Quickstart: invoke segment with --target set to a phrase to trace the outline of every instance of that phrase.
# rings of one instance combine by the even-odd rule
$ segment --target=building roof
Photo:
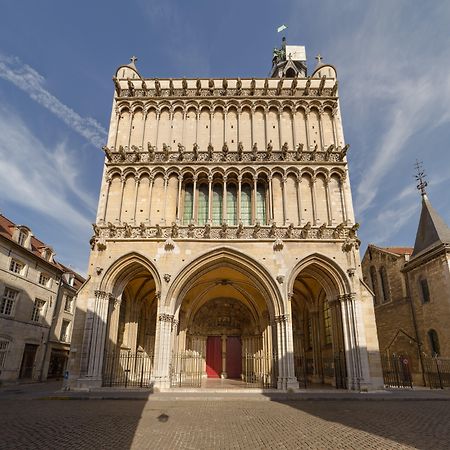
[[[42,255],[42,251],[45,249],[49,249],[53,251],[51,246],[43,242],[32,235],[31,238],[31,248],[22,247],[24,251],[30,253],[56,269],[64,273],[71,273],[75,276],[74,287],[78,289],[84,281],[83,277],[71,269],[53,259],[53,260],[45,259]],[[13,238],[13,233],[17,227],[24,228],[29,231],[31,231],[29,227],[24,225],[18,225],[13,222],[2,214],[0,214],[0,235],[17,245],[19,245]]]
[[[450,229],[444,221],[434,209],[425,193],[422,197],[422,207],[414,248],[412,255],[413,258],[425,252],[430,249],[443,244],[450,244]]]
[[[411,255],[414,249],[411,247],[385,247],[383,248],[391,253],[392,253],[400,255]]]

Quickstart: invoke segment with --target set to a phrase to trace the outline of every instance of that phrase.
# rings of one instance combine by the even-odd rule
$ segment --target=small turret
[[[281,48],[275,48],[273,52],[272,65],[270,76],[272,78],[291,78],[306,77],[307,72],[306,61],[306,54],[304,46],[299,46],[287,45],[286,38],[283,36]]]

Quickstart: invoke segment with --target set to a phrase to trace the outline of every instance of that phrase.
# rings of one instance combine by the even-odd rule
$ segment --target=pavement
[[[361,393],[333,390],[315,390],[292,392],[260,392],[245,390],[222,392],[216,389],[197,392],[191,390],[156,393],[138,389],[100,389],[88,392],[64,391],[62,382],[39,383],[4,386],[0,388],[0,415],[1,419],[0,450],[53,449],[138,449],[174,450],[179,449],[205,450],[220,449],[337,449],[429,449],[437,450],[450,448],[450,390],[408,389]]]

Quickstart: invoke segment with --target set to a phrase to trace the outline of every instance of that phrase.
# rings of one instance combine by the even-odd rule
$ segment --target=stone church
[[[153,386],[158,390],[179,386],[204,387],[206,383],[236,382],[235,386],[286,389],[325,385],[362,391],[383,386],[372,295],[362,281],[356,224],[353,209],[346,154],[349,147],[343,136],[336,69],[318,59],[317,67],[308,76],[304,46],[288,46],[284,38],[281,48],[274,51],[270,78],[153,79],[141,76],[135,60],[118,68],[113,79],[115,88],[101,189],[86,283],[79,293],[70,364],[70,387],[87,389],[102,386]]]

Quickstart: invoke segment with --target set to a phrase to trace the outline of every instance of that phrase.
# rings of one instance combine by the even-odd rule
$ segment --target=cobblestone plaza
[[[21,400],[5,399],[0,402],[0,414],[2,418],[2,438],[0,442],[0,449],[153,449],[388,449],[446,449],[450,440],[450,403],[444,400],[396,401],[360,401],[338,400],[276,402],[262,399],[256,400],[200,400],[194,401],[150,400]]]

